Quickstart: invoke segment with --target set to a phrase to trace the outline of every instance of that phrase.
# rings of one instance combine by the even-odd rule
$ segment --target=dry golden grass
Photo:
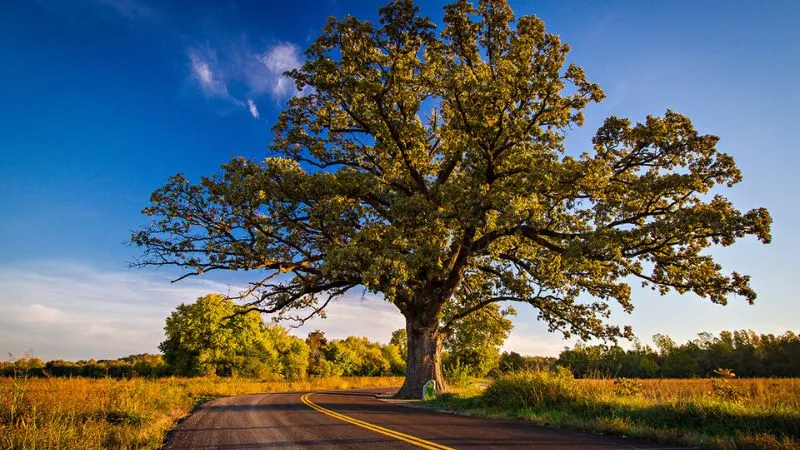
[[[750,379],[740,378],[725,381],[744,394],[741,403],[745,406],[764,408],[786,407],[800,410],[800,378],[754,378]],[[710,396],[712,389],[712,379],[636,379],[641,387],[638,396],[645,400],[649,400],[660,403],[692,400]],[[613,379],[578,379],[575,384],[589,388],[598,393],[612,395],[614,391]]]
[[[398,386],[403,382],[400,377],[359,378],[331,378],[289,382],[223,378],[183,378],[115,380],[111,379],[57,378],[44,379],[0,378],[0,448],[19,449],[80,448],[84,449],[116,448],[159,448],[164,435],[180,417],[188,413],[194,405],[207,399],[223,396],[254,393]],[[640,388],[636,397],[621,398],[616,395],[613,380],[575,380],[575,384],[588,389],[607,404],[623,409],[650,408],[660,405],[706,404],[712,396],[711,379],[655,379],[638,381]],[[690,437],[685,430],[646,427],[647,419],[633,421],[620,415],[610,419],[597,416],[593,409],[590,415],[596,423],[591,426],[577,424],[575,428],[587,428],[605,432],[616,432],[655,438],[676,442],[693,443],[712,448],[797,448],[794,434],[741,433],[727,437],[717,435],[710,443],[708,435],[694,439],[678,438],[674,436]],[[754,423],[793,415],[800,411],[800,379],[734,379],[728,381],[743,393],[743,399],[734,405],[722,405],[729,414],[762,411],[773,419],[754,416],[749,419]],[[479,396],[484,387],[476,385],[461,388],[465,397]],[[542,416],[544,421],[555,424],[554,417]],[[559,413],[564,420],[570,418]],[[643,428],[639,434],[635,428]]]
[[[211,398],[240,394],[399,386],[403,380],[398,377],[355,377],[317,379],[291,382],[222,378],[181,378],[116,380],[112,379],[58,378],[0,378],[0,448],[17,449],[42,449],[61,448],[90,449],[117,448],[121,449],[158,448],[162,443],[164,434],[197,403]]]
[[[517,418],[541,424],[656,440],[669,444],[687,445],[715,449],[763,449],[767,450],[800,449],[800,379],[633,379],[574,379],[561,373],[539,372],[521,372],[502,376],[485,387],[477,383],[459,388],[433,402],[431,406],[452,410],[461,410],[473,415],[488,417]]]

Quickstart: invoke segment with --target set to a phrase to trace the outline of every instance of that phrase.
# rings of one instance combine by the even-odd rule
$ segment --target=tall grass
[[[98,449],[109,448],[124,449],[157,448],[161,446],[165,433],[196,404],[212,398],[240,394],[397,386],[403,382],[401,377],[364,377],[316,379],[292,382],[226,378],[102,379],[74,378],[17,378],[0,378],[0,448],[17,449],[49,449],[53,448]]]
[[[576,380],[566,371],[555,372],[533,371],[505,375],[495,380],[483,391],[458,392],[443,396],[434,402],[433,406],[462,410],[474,415],[520,418],[537,423],[659,440],[668,443],[694,445],[706,448],[762,448],[769,449],[800,448],[800,379],[740,379],[717,381],[707,379],[679,380]]]
[[[575,384],[571,374],[567,371],[561,371],[554,373],[539,371],[521,372],[506,375],[489,385],[484,392],[482,397],[485,404],[504,409],[519,409],[536,407],[546,409],[559,408],[571,405],[577,402],[585,395],[582,389]]]
[[[742,403],[756,408],[767,407],[785,407],[800,409],[800,378],[736,378],[725,381],[744,393]],[[664,402],[702,398],[714,398],[713,393],[712,379],[701,379],[640,379],[636,380],[640,385],[640,397],[658,402]],[[579,385],[584,386],[600,393],[607,394],[612,393],[614,389],[613,379],[582,379],[574,381]]]

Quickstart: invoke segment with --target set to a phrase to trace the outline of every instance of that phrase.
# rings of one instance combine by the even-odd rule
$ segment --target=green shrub
[[[736,376],[732,369],[729,369],[720,368],[712,372],[720,378],[712,379],[712,394],[716,399],[724,401],[737,402],[742,401],[745,397],[744,392],[737,387],[732,385],[729,380],[734,379]]]
[[[505,409],[538,408],[556,408],[568,406],[580,400],[586,394],[577,385],[571,373],[566,369],[560,368],[556,372],[536,370],[512,373],[503,375],[488,386],[483,395],[483,401],[487,406]]]
[[[741,402],[745,397],[744,392],[739,388],[730,384],[727,379],[712,379],[711,383],[712,385],[712,390],[711,392],[713,397],[719,400],[733,402]]]
[[[614,379],[613,383],[614,387],[614,394],[621,396],[635,396],[639,394],[642,386],[640,382],[636,380],[622,377]]]
[[[457,388],[463,388],[469,385],[469,384],[472,379],[470,367],[464,364],[462,364],[460,360],[456,359],[455,361],[445,365],[443,369],[445,379],[450,386]]]

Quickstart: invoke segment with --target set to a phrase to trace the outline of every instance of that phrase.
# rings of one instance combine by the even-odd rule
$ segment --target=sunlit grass
[[[535,423],[657,440],[668,443],[723,449],[745,448],[786,449],[800,448],[800,379],[734,379],[730,380],[688,379],[631,380],[615,384],[613,380],[575,380],[567,373],[524,372],[502,376],[483,389],[477,384],[454,389],[430,404],[434,407],[462,411],[471,415],[522,419]]]
[[[230,378],[180,378],[116,380],[112,379],[64,378],[19,378],[0,378],[0,448],[17,449],[40,449],[63,448],[88,449],[117,448],[121,449],[156,448],[161,446],[165,434],[179,418],[185,415],[198,403],[212,398],[241,394],[398,386],[403,382],[401,377],[358,377],[314,379],[299,381],[264,381]]]
[[[744,393],[742,401],[744,405],[759,408],[786,407],[800,410],[800,378],[737,378],[726,381]],[[641,386],[639,394],[641,398],[658,402],[665,402],[710,397],[712,392],[712,379],[636,379]],[[610,394],[614,392],[613,379],[581,379],[574,382],[579,385],[584,386],[605,394]]]
[[[635,393],[623,396],[612,380],[575,380],[509,375],[494,383],[469,379],[449,384],[454,393],[443,395],[434,404],[441,408],[457,409],[484,416],[522,418],[536,423],[653,439],[679,444],[698,445],[705,448],[762,448],[769,449],[800,448],[800,379],[735,379],[727,381],[742,394],[735,402],[717,398],[710,379],[673,380],[669,379],[635,380]],[[229,378],[179,378],[122,380],[73,378],[21,378],[0,378],[0,448],[20,449],[79,448],[158,448],[162,443],[164,434],[197,403],[216,397],[255,393],[398,386],[403,382],[400,377],[330,378],[288,382]],[[483,396],[487,385],[494,396]]]

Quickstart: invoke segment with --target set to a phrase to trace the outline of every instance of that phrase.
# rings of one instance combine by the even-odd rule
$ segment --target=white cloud
[[[200,88],[207,96],[211,97],[228,98],[229,94],[227,86],[219,70],[214,67],[216,63],[216,56],[215,52],[209,49],[202,49],[194,48],[189,50],[188,54],[190,62],[191,74],[193,78],[197,83]]]
[[[259,117],[259,112],[255,103],[252,99],[247,99],[247,103],[250,113],[253,117],[253,118],[258,119]]]
[[[552,356],[557,356],[567,346],[575,345],[573,341],[565,341],[561,335],[557,333],[550,333],[546,331],[546,326],[532,326],[515,320],[515,326],[502,348],[503,351],[515,352],[525,355]]]
[[[267,95],[277,102],[299,94],[292,79],[283,75],[284,72],[301,67],[303,63],[301,51],[296,45],[289,43],[281,43],[268,48],[262,52],[253,51],[247,44],[226,47],[227,51],[221,52],[207,45],[193,47],[188,49],[190,72],[192,80],[208,98],[214,98],[245,109],[255,118],[259,118],[260,114],[256,102],[261,97]]]
[[[29,350],[42,359],[62,359],[115,358],[131,354],[157,352],[157,344],[163,340],[163,322],[179,303],[190,303],[200,296],[215,292],[232,295],[240,291],[242,283],[228,284],[201,278],[190,278],[172,285],[170,273],[130,270],[112,270],[66,261],[45,261],[32,263],[0,266],[0,354],[21,355]],[[326,310],[327,318],[313,318],[301,327],[289,331],[302,338],[315,329],[324,331],[329,340],[351,336],[365,336],[373,341],[388,342],[392,331],[404,327],[404,318],[395,306],[385,301],[380,295],[365,294],[355,290],[333,302]],[[515,327],[503,350],[536,355],[557,355],[567,343],[557,334],[548,333],[545,326],[537,322],[528,323],[517,318]]]
[[[51,324],[57,322],[63,314],[61,310],[39,304],[33,304],[24,309],[25,315],[19,318],[23,322],[33,324]]]
[[[287,71],[293,70],[302,66],[302,62],[298,47],[292,44],[280,44],[268,50],[262,57],[262,61],[264,65],[270,73],[275,78],[271,88],[271,93],[276,97],[282,97],[294,95],[295,91],[295,85],[293,80],[283,75]]]
[[[65,261],[46,261],[33,263],[0,266],[0,353],[20,356],[29,350],[42,359],[62,359],[115,358],[132,354],[157,352],[157,344],[163,340],[163,322],[179,303],[191,303],[198,297],[213,292],[236,294],[241,287],[199,278],[190,278],[175,284],[170,283],[171,275],[161,272],[149,272],[133,270],[111,270]],[[302,327],[291,330],[292,334],[303,337],[315,329],[322,329],[329,338],[342,338],[352,335],[365,336],[372,340],[387,342],[392,331],[405,325],[404,319],[396,308],[377,296],[354,293],[337,300],[327,309],[327,318],[314,318]]]
[[[211,292],[230,292],[228,285],[194,278],[186,283],[170,284],[168,274],[137,271],[109,270],[63,261],[47,261],[0,267],[0,340],[0,354],[10,353],[20,355],[29,350],[42,359],[60,359],[113,358],[137,353],[156,352],[158,343],[163,339],[162,327],[165,319],[178,304],[191,302],[196,298]]]
[[[287,71],[301,67],[303,63],[301,50],[296,45],[289,43],[282,43],[273,46],[260,53],[250,53],[242,67],[244,80],[251,92],[257,95],[269,94],[274,100],[281,100],[297,94],[296,86],[292,79],[283,75]]]

